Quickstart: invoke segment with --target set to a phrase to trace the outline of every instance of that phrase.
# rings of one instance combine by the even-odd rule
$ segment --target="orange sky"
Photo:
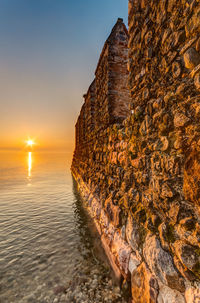
[[[74,128],[83,100],[83,95],[87,90],[94,77],[94,73],[98,59],[104,43],[118,17],[122,17],[126,23],[128,10],[128,1],[120,0],[104,0],[100,1],[86,0],[68,1],[40,0],[2,0],[0,4],[0,64],[1,68],[0,77],[0,149],[14,148],[24,148],[24,142],[28,137],[35,138],[37,144],[34,148],[41,149],[65,149],[72,152],[74,145]]]

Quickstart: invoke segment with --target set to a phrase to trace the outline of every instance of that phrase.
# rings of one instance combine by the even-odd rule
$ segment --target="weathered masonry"
[[[95,74],[95,79],[89,88],[76,125],[76,146],[72,166],[72,171],[89,211],[97,226],[106,252],[117,275],[131,282],[132,303],[200,303],[200,297],[200,0],[157,0],[129,0],[129,35],[121,19],[118,20],[104,46]]]
[[[129,112],[129,108],[130,100],[129,91],[127,87],[128,71],[127,72],[128,52],[128,33],[122,19],[119,18],[112,31],[105,43],[95,72],[95,79],[90,86],[87,93],[84,96],[85,101],[76,125],[76,150],[86,145],[91,138],[97,132],[107,128],[109,125],[122,122],[127,116]]]

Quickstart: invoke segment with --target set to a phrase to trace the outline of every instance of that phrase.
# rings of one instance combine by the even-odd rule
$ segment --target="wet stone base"
[[[79,303],[108,302],[114,302],[118,303],[123,302],[127,302],[122,298],[120,289],[118,286],[114,286],[111,278],[108,278],[108,274],[106,271],[105,276],[99,275],[100,270],[97,265],[92,269],[88,268],[88,271],[84,265],[84,270],[80,276],[75,277],[68,286],[64,289],[58,287],[55,291],[59,292],[53,301],[54,303],[63,302],[75,302]]]
[[[194,280],[192,284],[188,279],[184,279],[175,268],[172,258],[168,252],[164,250],[155,235],[149,232],[143,242],[142,247],[138,246],[137,240],[139,232],[139,228],[135,222],[131,222],[129,217],[123,233],[123,227],[120,232],[114,227],[105,214],[98,197],[92,194],[88,186],[83,180],[76,170],[72,169],[73,175],[77,182],[81,195],[83,198],[83,202],[95,224],[100,236],[103,247],[118,281],[122,280],[121,286],[127,284],[127,290],[130,283],[132,294],[127,291],[127,297],[129,302],[136,303],[145,303],[149,302],[158,303],[200,303],[200,284]],[[103,302],[119,302],[111,299]],[[191,254],[191,259],[193,258]]]

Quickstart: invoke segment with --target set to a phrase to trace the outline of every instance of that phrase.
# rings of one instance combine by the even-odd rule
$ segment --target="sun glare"
[[[35,143],[32,139],[28,139],[26,142],[26,143],[28,147],[32,147]]]

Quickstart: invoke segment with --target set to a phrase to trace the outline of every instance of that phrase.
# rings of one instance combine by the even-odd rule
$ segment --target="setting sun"
[[[32,147],[35,143],[32,139],[28,139],[26,142],[27,146]]]

